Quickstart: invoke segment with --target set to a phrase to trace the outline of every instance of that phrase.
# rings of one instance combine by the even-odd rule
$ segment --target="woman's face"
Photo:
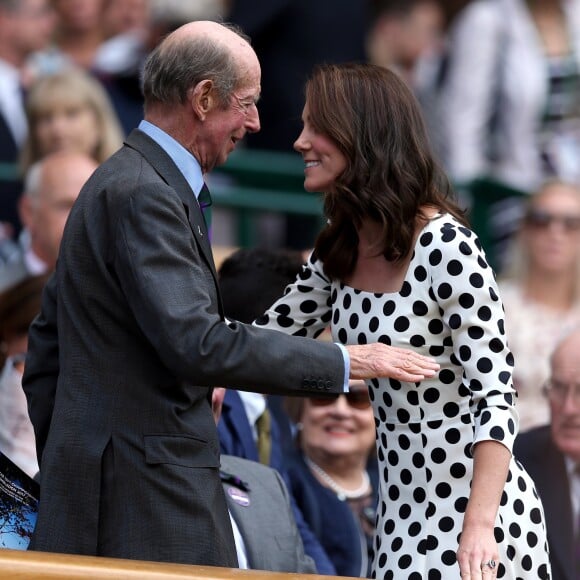
[[[327,399],[306,398],[301,419],[302,426],[301,435],[301,444],[306,453],[316,462],[316,458],[323,458],[325,462],[336,460],[347,457],[360,457],[364,462],[375,443],[375,427],[372,408],[369,401],[367,387],[363,381],[351,381],[350,386],[353,402],[349,402],[346,395],[341,395],[334,399],[330,399],[331,404],[323,404]]]
[[[84,153],[90,156],[94,156],[101,137],[96,115],[89,106],[71,102],[52,106],[39,114],[37,118],[35,130],[41,156],[56,152],[65,151],[76,151]]]
[[[305,163],[305,177],[304,186],[307,191],[316,192],[327,192],[332,190],[336,179],[347,168],[347,159],[334,142],[327,136],[318,132],[312,125],[309,114],[308,102],[306,104],[302,113],[303,130],[294,144],[294,149],[302,155]]]
[[[524,243],[529,252],[530,258],[530,266],[546,273],[554,273],[570,271],[577,263],[580,250],[580,193],[571,187],[561,184],[553,184],[537,195],[527,214],[523,228]]]

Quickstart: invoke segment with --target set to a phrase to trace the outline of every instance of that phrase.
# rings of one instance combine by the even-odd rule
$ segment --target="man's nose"
[[[254,105],[249,109],[247,116],[245,127],[247,131],[251,133],[255,133],[259,131],[261,127],[260,122],[258,108]]]
[[[576,387],[567,390],[564,400],[562,404],[562,409],[567,415],[574,414],[580,414],[580,393],[577,392]]]

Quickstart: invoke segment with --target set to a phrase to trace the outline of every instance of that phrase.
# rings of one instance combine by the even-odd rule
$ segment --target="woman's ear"
[[[189,100],[195,115],[197,116],[200,121],[204,121],[208,113],[215,107],[216,101],[213,84],[212,80],[207,79],[199,82],[197,85],[190,90]]]

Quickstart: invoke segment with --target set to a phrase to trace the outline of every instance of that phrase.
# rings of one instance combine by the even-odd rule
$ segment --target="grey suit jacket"
[[[31,547],[38,550],[232,567],[238,565],[219,472],[219,445],[210,405],[211,385],[223,385],[297,395],[307,390],[341,391],[344,372],[342,354],[337,346],[235,323],[230,325],[223,320],[214,264],[202,215],[191,189],[168,155],[149,137],[137,130],[132,132],[123,148],[98,168],[82,190],[65,227],[56,273],[47,284],[41,313],[31,327],[24,383],[36,436],[41,472],[41,492],[38,519]]]
[[[277,572],[316,573],[315,563],[304,551],[304,547],[290,506],[289,493],[280,474],[274,469],[253,461],[229,455],[221,455],[222,470],[242,480],[243,484],[239,484],[226,478],[221,478],[229,510],[237,525],[243,538],[250,568]]]

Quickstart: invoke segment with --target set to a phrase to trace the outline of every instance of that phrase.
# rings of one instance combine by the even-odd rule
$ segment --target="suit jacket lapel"
[[[194,194],[186,180],[166,152],[154,141],[142,131],[134,129],[126,140],[127,145],[139,151],[153,167],[164,181],[176,191],[183,203],[195,238],[206,261],[209,266],[217,286],[217,276],[208,234],[203,215]],[[222,311],[221,300],[220,301],[220,311]]]
[[[565,463],[561,454],[550,441],[545,452],[546,464],[535,476],[537,480],[537,488],[550,491],[543,494],[541,498],[545,508],[547,530],[550,538],[551,558],[554,563],[565,572],[567,580],[576,580],[573,568],[573,548],[572,539],[574,535],[572,516],[573,511],[570,498],[570,487]]]

